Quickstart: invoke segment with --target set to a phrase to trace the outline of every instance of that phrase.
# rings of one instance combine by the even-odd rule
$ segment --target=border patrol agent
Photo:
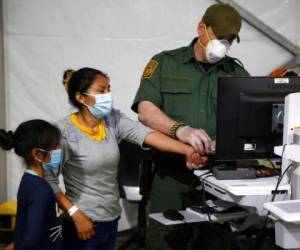
[[[237,59],[225,55],[235,39],[239,43],[239,33],[241,26],[241,18],[238,12],[228,4],[216,4],[209,7],[197,27],[198,35],[189,46],[162,52],[154,56],[147,65],[144,70],[139,88],[131,109],[138,113],[139,120],[148,126],[171,136],[191,145],[202,155],[213,153],[216,127],[216,105],[218,76],[248,76],[248,73]],[[161,212],[167,209],[175,209],[180,210],[185,208],[199,198],[192,193],[192,184],[196,179],[191,172],[186,169],[184,160],[176,155],[158,153],[155,158],[156,168],[150,198],[150,212]],[[188,229],[187,225],[166,227],[150,219],[146,243],[148,249],[187,249],[187,245],[190,240],[191,234]],[[199,224],[198,242],[194,249],[226,249],[225,241],[219,240],[207,222]]]

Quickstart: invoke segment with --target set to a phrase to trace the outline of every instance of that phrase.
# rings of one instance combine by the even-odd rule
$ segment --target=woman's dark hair
[[[97,75],[100,75],[104,77],[108,80],[110,80],[109,79],[108,75],[101,71],[96,69],[85,67],[87,68],[82,68],[76,71],[69,69],[64,72],[63,79],[63,84],[65,87],[67,91],[69,98],[70,103],[74,106],[80,109],[82,108],[82,104],[77,101],[76,98],[76,93],[78,92],[84,94],[90,86],[91,86]]]
[[[3,129],[0,130],[0,147],[5,150],[9,150],[14,148],[16,154],[25,159],[27,163],[32,163],[31,150],[35,148],[40,148],[45,150],[49,150],[53,147],[59,144],[61,134],[59,129],[53,125],[43,120],[30,120],[20,124],[15,132],[9,131],[8,132]]]

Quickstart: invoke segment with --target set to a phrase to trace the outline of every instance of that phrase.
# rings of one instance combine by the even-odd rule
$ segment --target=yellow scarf
[[[93,131],[89,128],[81,124],[80,123],[75,113],[73,114],[71,114],[70,117],[71,122],[87,136],[94,140],[98,141],[102,141],[106,139],[107,138],[105,125],[103,120],[102,118],[100,125],[99,123],[98,131],[95,132]]]

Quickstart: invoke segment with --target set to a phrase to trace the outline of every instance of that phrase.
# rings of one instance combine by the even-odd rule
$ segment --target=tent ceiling
[[[293,58],[284,64],[283,66],[289,66],[294,67],[299,66],[300,62],[300,47],[295,44],[269,26],[244,8],[235,1],[231,0],[217,0],[218,2],[223,3],[227,3],[236,8],[239,12],[244,20],[249,24],[269,38],[274,42],[286,50],[293,55]]]

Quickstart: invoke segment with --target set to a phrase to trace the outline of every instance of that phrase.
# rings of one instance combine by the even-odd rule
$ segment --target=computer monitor
[[[274,146],[282,145],[284,105],[284,97],[290,93],[300,92],[300,77],[285,77],[281,78],[263,77],[220,77],[218,83],[217,121],[216,136],[216,150],[215,161],[232,161],[246,159],[252,159],[273,158],[273,154]]]

